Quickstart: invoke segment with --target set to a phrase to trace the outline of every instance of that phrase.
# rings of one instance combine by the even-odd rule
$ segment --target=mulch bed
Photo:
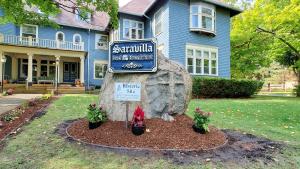
[[[14,109],[0,115],[0,119],[3,124],[3,127],[0,127],[0,142],[5,139],[8,135],[12,134],[16,134],[20,127],[34,118],[40,116],[44,113],[44,109],[54,100],[57,99],[52,97],[47,100],[35,99],[34,103],[36,103],[32,106],[27,105],[29,106],[24,107],[21,105]],[[6,122],[2,120],[2,116],[3,117],[7,114],[11,113],[18,109],[24,110],[23,111],[23,112],[13,120],[9,122]]]
[[[180,115],[175,118],[175,122],[166,122],[161,119],[149,119],[145,121],[147,129],[151,130],[139,136],[133,135],[131,131],[125,128],[124,122],[117,122],[109,121],[103,124],[99,127],[95,129],[91,130],[88,129],[88,121],[84,119],[79,120],[70,125],[70,126],[67,130],[68,134],[74,138],[82,141],[87,143],[103,145],[103,146],[118,147],[135,148],[150,149],[159,150],[157,149],[188,150],[206,150],[215,148],[223,145],[227,142],[226,136],[223,132],[211,126],[210,127],[210,132],[206,134],[201,134],[194,132],[192,128],[193,122],[190,118],[184,115]]]

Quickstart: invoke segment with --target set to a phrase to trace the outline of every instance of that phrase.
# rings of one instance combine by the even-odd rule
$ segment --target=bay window
[[[190,29],[193,31],[201,31],[205,32],[214,33],[216,32],[216,18],[215,9],[213,6],[209,6],[202,4],[194,4],[196,5],[191,5],[190,10]]]
[[[212,47],[197,45],[187,45],[186,50],[186,68],[189,73],[193,75],[206,75],[217,76],[218,74],[218,50],[216,47]]]
[[[123,24],[123,38],[126,39],[143,39],[144,37],[144,23],[142,22],[140,22],[132,20],[124,19]]]

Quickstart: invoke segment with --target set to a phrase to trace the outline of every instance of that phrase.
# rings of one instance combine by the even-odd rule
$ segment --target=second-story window
[[[21,37],[25,37],[38,38],[38,26],[34,25],[22,25],[20,30],[21,34],[20,32]]]
[[[79,44],[81,43],[81,35],[79,34],[74,34],[73,37],[73,43],[78,45]]]
[[[156,14],[155,12],[154,19],[154,30],[155,36],[159,35],[162,31],[162,25],[163,27],[162,22],[162,18],[163,12],[161,8]]]
[[[144,37],[144,24],[145,23],[136,21],[125,19],[124,18],[123,25],[123,38],[126,39],[143,39]]]
[[[60,42],[64,42],[65,40],[65,36],[63,32],[57,32],[56,35],[56,41]]]
[[[191,5],[190,12],[190,29],[193,30],[202,31],[206,32],[215,33],[215,16],[215,9],[212,7],[210,7],[202,5]]]
[[[107,50],[108,48],[108,37],[107,35],[97,34],[96,35],[95,39],[96,45],[95,43],[96,49],[100,49]]]

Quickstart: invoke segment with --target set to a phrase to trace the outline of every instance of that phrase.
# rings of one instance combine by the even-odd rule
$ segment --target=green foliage
[[[234,98],[245,97],[249,97],[256,93],[262,88],[264,82],[252,80],[237,80],[233,79],[213,78],[199,77],[195,77],[193,80],[193,94],[195,97],[216,98]]]
[[[298,85],[297,87],[296,85],[295,92],[297,97],[300,97],[300,85]]]
[[[25,112],[26,111],[22,108],[18,108],[16,109],[15,109],[8,113],[3,115],[2,120],[6,122],[9,122],[14,120],[20,116],[21,114]]]
[[[66,12],[75,13],[76,10],[80,11],[80,15],[85,21],[87,18],[87,13],[92,13],[95,11],[101,11],[106,12],[110,16],[111,24],[114,29],[118,28],[118,0],[66,0],[62,1],[44,0],[0,0],[0,8],[3,10],[4,14],[3,16],[0,16],[0,23],[2,24],[9,23],[13,23],[17,25],[28,24],[33,24],[45,26],[51,26],[56,28],[60,27],[49,18],[57,16],[61,11],[61,10],[65,10]],[[37,13],[38,9],[43,13]]]
[[[41,100],[47,100],[51,98],[53,96],[50,94],[43,94],[41,98]]]
[[[205,133],[209,132],[209,129],[208,124],[210,121],[210,119],[209,119],[212,114],[213,113],[209,112],[207,113],[201,110],[199,109],[201,108],[196,108],[194,112],[194,122],[196,127],[200,129],[202,129],[206,132]]]
[[[232,78],[252,78],[256,76],[252,73],[262,67],[268,67],[270,63],[275,60],[284,65],[291,66],[298,75],[300,71],[299,68],[296,64],[300,56],[300,43],[299,39],[300,35],[300,0],[292,0],[288,1],[284,0],[256,0],[254,6],[248,6],[246,10],[241,14],[233,18],[232,24],[231,41],[232,49],[231,60]]]
[[[103,109],[102,107],[97,108],[96,104],[90,104],[88,107],[87,118],[89,122],[94,123],[101,122],[105,122],[107,119],[106,113]]]

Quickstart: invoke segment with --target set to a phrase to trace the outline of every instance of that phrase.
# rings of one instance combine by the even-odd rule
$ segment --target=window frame
[[[94,70],[93,76],[94,74],[94,79],[101,80],[103,80],[105,76],[105,75],[101,78],[96,78],[96,64],[98,64],[102,65],[102,72],[103,70],[103,66],[106,65],[107,66],[107,70],[106,71],[108,70],[108,62],[103,60],[94,60],[94,66],[93,70],[94,68],[93,72]]]
[[[78,33],[77,33],[73,35],[73,44],[76,45],[80,45],[82,42],[82,36]],[[78,43],[75,42],[75,38],[77,35],[80,39],[80,42]]]
[[[55,36],[55,40],[58,42],[62,43],[65,42],[65,36],[64,32],[60,31],[57,31]],[[58,40],[58,35],[61,33],[63,36],[63,40],[62,41]]]
[[[213,76],[219,76],[219,72],[218,57],[219,59],[218,51],[218,47],[202,45],[192,44],[187,44],[186,46],[185,63],[185,67],[187,71],[188,71],[188,67],[191,65],[188,65],[188,58],[193,58],[193,73],[189,73],[191,72],[188,73],[192,75]],[[196,59],[200,59],[201,61],[201,66],[200,64],[201,69],[201,73],[196,73]],[[204,65],[205,60],[209,60],[209,64],[208,69],[209,67],[209,73],[205,73],[204,70],[205,70]],[[189,49],[193,51],[193,53],[192,57],[189,57],[188,55],[188,51]],[[208,59],[204,57],[204,52],[206,51],[210,52],[209,53]],[[201,56],[199,57],[196,56],[196,51],[201,51]],[[212,61],[216,60],[216,67],[212,67]],[[212,57],[212,53],[214,53],[216,54],[216,58],[214,60]],[[212,74],[212,69],[215,68],[216,70],[216,74]]]
[[[127,19],[123,19],[123,38],[125,39],[134,40],[140,40],[138,37],[138,31],[141,30],[142,30],[142,37],[141,39],[144,39],[145,32],[145,28],[144,23],[139,21]],[[136,39],[132,38],[132,33],[131,29],[132,30],[135,29],[136,31],[136,38],[134,38]],[[125,29],[128,28],[129,30],[129,37],[126,37]],[[137,26],[134,28],[131,27],[132,23],[136,23]],[[129,27],[125,27],[125,22],[128,21],[129,23]],[[137,25],[142,24],[142,28],[137,27],[139,26]]]
[[[38,39],[38,25],[26,24],[24,24],[20,26],[20,37],[24,37],[21,35],[25,32],[23,32],[23,27],[26,26],[32,26],[36,28],[36,33],[35,37],[36,35],[35,39]]]
[[[97,33],[95,35],[95,49],[106,50],[108,50],[109,42],[109,41],[108,37],[109,39],[108,35]],[[106,46],[107,47],[99,47],[97,44],[100,37],[101,39],[102,36],[106,36],[107,37]],[[97,38],[98,36],[99,38]]]
[[[197,3],[196,4],[192,4],[190,5],[189,16],[190,14],[189,19],[190,19],[189,22],[190,22],[189,26],[191,31],[199,31],[208,33],[212,33],[212,34],[216,35],[217,30],[216,25],[217,21],[215,20],[217,19],[216,15],[216,11],[215,6],[211,6],[206,4],[200,3],[201,4]],[[206,17],[210,17],[212,20],[211,24],[212,30],[211,30],[204,28],[203,27],[203,22],[202,18],[203,16]],[[197,15],[198,21],[198,27],[194,27],[193,24],[193,15]],[[206,14],[203,13],[203,8],[209,9],[213,12],[212,13],[211,17]],[[198,10],[198,12],[197,14],[192,12],[192,8],[195,6],[197,6]]]
[[[164,12],[162,8],[160,8],[154,15],[153,19],[154,17],[153,32],[154,37],[159,36],[163,31],[163,25],[162,21],[163,15],[164,13],[162,12]],[[159,22],[161,25],[161,31],[157,33],[156,32],[156,27],[158,24]],[[156,16],[159,15],[159,17],[160,17],[158,22],[157,23]]]

